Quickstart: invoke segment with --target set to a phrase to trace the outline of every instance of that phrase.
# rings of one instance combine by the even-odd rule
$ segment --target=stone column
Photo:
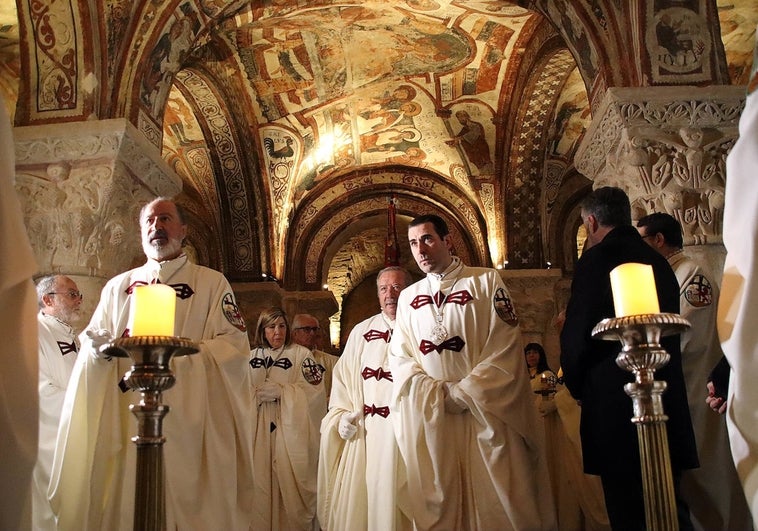
[[[18,127],[14,129],[16,148],[16,187],[24,213],[25,222],[38,264],[38,275],[57,273],[65,274],[74,279],[85,296],[82,313],[87,321],[99,299],[100,289],[109,278],[142,262],[144,258],[141,249],[138,216],[141,205],[158,195],[174,196],[181,191],[181,180],[161,158],[155,146],[149,143],[137,129],[124,119],[107,120]]]
[[[651,212],[666,212],[675,217],[683,226],[685,249],[690,256],[708,265],[718,279],[721,275],[725,252],[722,241],[722,234],[726,157],[738,135],[738,120],[745,103],[745,88],[740,86],[688,87],[610,88],[595,112],[593,121],[577,151],[575,162],[577,169],[594,182],[594,188],[609,185],[626,189],[632,203],[632,215],[635,220]]]

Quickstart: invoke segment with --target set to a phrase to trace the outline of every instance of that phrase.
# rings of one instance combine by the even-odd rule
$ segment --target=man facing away
[[[329,411],[322,422],[318,485],[319,521],[324,530],[360,529],[382,531],[410,529],[410,521],[398,508],[401,494],[397,481],[398,452],[391,421],[390,401],[392,392],[392,374],[389,367],[389,343],[394,328],[399,293],[412,282],[410,274],[397,265],[380,270],[377,276],[377,289],[381,312],[357,324],[351,331],[343,353],[335,367]]]
[[[723,356],[716,327],[719,288],[711,273],[684,253],[682,227],[674,217],[666,213],[652,213],[638,220],[637,229],[645,242],[667,259],[675,273],[680,287],[680,314],[693,325],[680,336],[682,363],[691,417],[697,445],[700,468],[685,472],[681,480],[682,494],[690,508],[695,528],[705,530],[752,529],[752,519],[731,456],[725,418],[712,412],[703,398],[711,370],[717,365]]]
[[[556,525],[543,445],[523,355],[523,346],[512,301],[496,269],[468,267],[452,254],[452,242],[446,222],[436,214],[418,216],[409,225],[408,233],[412,254],[426,277],[405,289],[399,296],[396,323],[391,341],[390,366],[393,379],[393,397],[390,414],[406,471],[405,478],[413,524],[419,529],[471,530],[475,529],[528,530],[554,529]]]
[[[65,275],[49,275],[38,280],[36,287],[39,310],[37,314],[39,349],[39,440],[37,460],[33,474],[33,488],[32,509],[33,529],[40,531],[56,529],[55,519],[47,496],[60,417],[67,386],[74,367],[79,346],[77,335],[72,325],[80,321],[82,295],[74,281]]]
[[[129,335],[133,288],[156,283],[170,285],[176,292],[175,335],[198,342],[199,353],[172,358],[171,367],[177,383],[162,395],[170,409],[163,424],[165,469],[166,529],[198,530],[219,529],[240,530],[249,528],[252,504],[252,470],[251,453],[252,427],[255,423],[252,388],[249,381],[249,346],[243,322],[230,286],[222,273],[191,263],[181,247],[188,230],[182,209],[171,199],[157,198],[143,207],[140,216],[142,246],[148,261],[142,266],[119,275],[107,282],[89,325],[81,335],[82,345],[65,399],[49,492],[60,530],[131,530],[133,525],[136,449],[130,438],[136,434],[136,423],[128,406],[138,402],[141,394],[127,389],[122,378],[131,365],[130,358],[104,358],[98,348],[109,339]]]
[[[613,187],[602,187],[592,192],[581,204],[581,216],[588,234],[585,249],[575,268],[565,320],[561,333],[561,362],[565,382],[572,396],[581,402],[580,431],[585,472],[601,476],[608,515],[613,529],[641,530],[645,528],[645,513],[637,432],[631,420],[633,416],[633,401],[624,391],[624,385],[634,380],[632,373],[618,367],[615,360],[621,349],[620,342],[591,338],[591,330],[603,319],[615,316],[609,272],[622,263],[633,262],[652,265],[660,310],[671,313],[679,313],[679,287],[672,269],[662,256],[646,245],[631,223],[631,210],[628,197],[623,190]],[[665,414],[669,417],[666,424],[677,503],[681,499],[678,493],[678,480],[682,470],[697,467],[698,463],[682,371],[678,336],[663,337],[661,343],[670,356],[669,364],[656,371],[656,380],[666,380],[667,388],[662,398]],[[679,523],[681,529],[690,529],[689,513],[685,504],[680,502]]]
[[[324,370],[323,378],[327,401],[329,398],[332,385],[332,380],[334,367],[340,357],[322,351],[318,349],[319,343],[321,336],[321,331],[318,319],[310,314],[301,313],[295,315],[292,322],[292,340],[296,343],[310,350],[314,358]]]

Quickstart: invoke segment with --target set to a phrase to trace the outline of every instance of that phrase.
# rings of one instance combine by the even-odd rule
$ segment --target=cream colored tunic
[[[53,316],[46,315],[40,311],[37,315],[39,347],[39,391],[40,407],[38,456],[33,475],[33,526],[36,531],[56,530],[55,519],[47,496],[60,417],[67,386],[75,364],[79,345],[74,328]]]
[[[117,338],[126,333],[132,300],[130,287],[150,281],[156,276],[177,291],[175,334],[198,342],[201,351],[192,355],[172,358],[171,365],[176,381],[175,385],[163,393],[163,403],[171,407],[163,422],[167,529],[206,531],[210,529],[247,530],[250,524],[252,501],[252,466],[250,445],[254,415],[249,369],[249,344],[233,293],[226,279],[218,272],[191,263],[184,256],[160,264],[152,260],[143,266],[114,277],[103,288],[100,301],[87,328],[91,330],[107,329]],[[139,402],[140,394],[130,390],[122,392],[118,384],[131,365],[129,358],[114,358],[109,361],[96,357],[91,340],[82,332],[82,345],[64,403],[50,486],[51,503],[62,531],[131,530],[133,526],[136,450],[131,438],[137,434],[136,420],[128,405]]]
[[[524,358],[522,341],[510,297],[497,272],[492,269],[466,267],[456,261],[441,282],[432,274],[402,291],[399,298],[396,325],[391,344],[390,365],[394,382],[392,409],[396,437],[405,466],[414,522],[419,529],[462,530],[486,529],[525,530],[554,529],[556,525],[546,466],[544,444],[539,429]],[[451,384],[451,397],[468,408],[463,414],[448,413],[445,408],[444,381]],[[449,333],[444,341],[434,338],[435,311],[442,311],[442,323]]]
[[[293,343],[279,350],[256,348],[251,351],[252,392],[266,380],[281,385],[281,396],[276,402],[264,402],[257,406],[257,422],[251,445],[254,460],[255,480],[252,531],[311,530],[316,524],[316,488],[320,422],[326,412],[326,401],[321,369],[307,348]]]
[[[32,277],[37,268],[35,257],[28,239],[15,187],[14,145],[12,130],[5,103],[0,96],[0,301],[0,337],[4,338],[0,352],[0,405],[0,486],[0,529],[28,529],[31,522],[31,477],[36,457],[38,426],[38,366],[36,312],[38,307]]]
[[[388,359],[390,332],[388,317],[378,314],[354,326],[350,334],[343,353],[335,368],[329,411],[321,424],[321,438],[318,485],[319,521],[323,529],[336,531],[358,529],[373,531],[390,531],[410,528],[410,522],[397,505],[407,494],[403,486],[398,484],[399,457],[392,424],[390,405],[392,390],[392,378]],[[356,434],[347,441],[342,439],[337,431],[342,414],[362,411]]]
[[[755,87],[758,82],[758,65],[754,64],[750,82],[753,90],[747,97],[745,107],[739,122],[739,137],[727,158],[727,177],[724,212],[723,237],[727,253],[724,269],[718,315],[719,323],[718,328],[723,350],[732,368],[728,395],[727,424],[733,458],[753,517],[754,525],[758,528],[758,406],[758,387],[754,378],[758,371],[758,326],[755,319],[758,306],[758,187],[755,182],[758,169],[758,94]]]
[[[686,384],[688,401],[701,467],[683,472],[681,480],[681,493],[690,508],[694,527],[699,530],[730,529],[749,530],[753,523],[731,456],[725,417],[713,412],[704,400],[707,381],[711,371],[723,356],[716,328],[716,315],[719,289],[711,274],[683,253],[677,253],[668,258],[680,286],[680,314],[690,322],[691,328],[681,334],[682,367]]]

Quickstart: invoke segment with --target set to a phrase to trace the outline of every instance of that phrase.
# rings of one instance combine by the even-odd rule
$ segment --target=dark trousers
[[[621,466],[611,474],[600,475],[604,492],[606,507],[612,529],[616,531],[646,531],[644,498],[641,473],[641,469],[638,462],[636,467],[625,467]],[[690,519],[689,508],[680,496],[680,473],[673,473],[673,479],[676,505],[680,531],[693,531],[694,527]]]

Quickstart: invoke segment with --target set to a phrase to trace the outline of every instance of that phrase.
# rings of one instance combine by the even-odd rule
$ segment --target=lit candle
[[[151,284],[153,285],[138,286],[134,288],[132,295],[131,336],[174,336],[174,329],[176,298],[176,292],[172,287],[162,284]]]
[[[660,311],[652,266],[638,263],[625,263],[616,267],[610,272],[610,276],[615,312],[617,317],[633,315],[661,313]]]

